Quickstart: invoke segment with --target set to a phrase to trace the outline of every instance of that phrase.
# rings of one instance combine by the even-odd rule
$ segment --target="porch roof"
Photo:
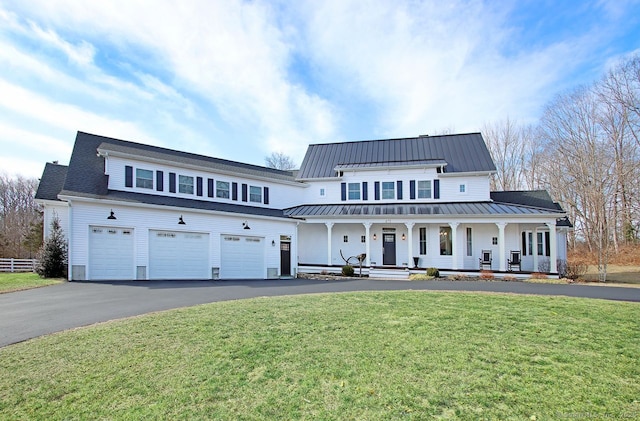
[[[285,214],[292,217],[337,216],[374,216],[397,215],[463,215],[467,216],[474,215],[544,215],[555,214],[559,217],[565,213],[561,210],[526,206],[506,203],[486,202],[458,202],[456,203],[427,203],[395,204],[339,204],[317,205],[304,205],[285,209]]]

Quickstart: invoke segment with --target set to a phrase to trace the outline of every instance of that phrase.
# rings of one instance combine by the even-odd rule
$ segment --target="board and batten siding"
[[[168,210],[124,205],[120,206],[107,206],[86,202],[74,202],[72,222],[72,247],[70,251],[70,265],[81,265],[86,267],[86,274],[90,273],[89,269],[89,229],[94,226],[126,228],[134,230],[134,257],[135,266],[144,266],[149,275],[149,230],[192,232],[209,234],[210,247],[209,268],[220,267],[220,237],[225,234],[246,235],[261,237],[266,240],[264,277],[267,277],[267,268],[280,268],[280,235],[290,236],[292,240],[292,270],[297,270],[296,252],[297,248],[296,229],[296,221],[254,218],[244,215],[226,215],[191,212],[183,210]],[[112,208],[117,220],[107,220]],[[251,230],[244,230],[242,225],[247,220]],[[178,225],[180,215],[185,220],[185,225]]]

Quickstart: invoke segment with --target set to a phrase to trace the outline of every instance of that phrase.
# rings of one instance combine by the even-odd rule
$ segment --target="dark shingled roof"
[[[353,166],[365,164],[380,164],[385,163],[391,166],[408,161],[443,161],[447,163],[446,172],[474,172],[495,171],[496,169],[485,143],[480,133],[432,136],[423,136],[412,138],[378,140],[310,145],[305,156],[298,175],[298,179],[307,179],[333,177],[337,175],[335,169],[339,166]]]
[[[512,204],[485,202],[460,202],[453,203],[377,204],[341,204],[319,205],[306,205],[294,207],[285,210],[285,214],[294,217],[323,216],[365,216],[408,215],[412,216],[421,215],[507,215],[537,215],[553,213],[563,213],[563,210],[537,208]]]
[[[563,211],[562,208],[558,203],[554,202],[549,194],[546,190],[534,190],[530,191],[501,191],[491,192],[490,195],[491,199],[495,202],[520,205],[539,208]]]
[[[237,174],[258,175],[263,177],[291,181],[295,181],[291,172],[283,171],[192,154],[85,133],[78,131],[71,157],[66,178],[62,190],[57,192],[63,195],[121,200],[139,203],[143,203],[227,212],[268,216],[285,217],[281,210],[195,200],[108,190],[108,177],[104,173],[104,158],[96,154],[99,147],[128,152],[135,151],[141,158],[150,155],[156,158],[170,159],[178,163],[193,164],[197,163],[205,167],[223,166],[228,170],[233,169]],[[44,181],[46,174],[46,168],[43,177]]]
[[[53,163],[47,163],[46,165],[39,183],[35,198],[43,200],[59,200],[57,196],[62,189],[66,179],[68,167],[66,166]]]

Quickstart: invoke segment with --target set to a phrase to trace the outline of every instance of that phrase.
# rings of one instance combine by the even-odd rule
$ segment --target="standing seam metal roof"
[[[298,175],[299,179],[323,178],[336,176],[335,167],[340,166],[353,166],[365,164],[398,162],[410,160],[414,161],[443,159],[447,163],[446,172],[470,172],[495,171],[496,169],[485,143],[480,133],[433,136],[422,136],[415,138],[409,138],[378,140],[310,145],[305,156]]]

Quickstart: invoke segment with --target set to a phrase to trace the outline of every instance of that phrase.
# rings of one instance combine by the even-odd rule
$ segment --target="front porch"
[[[362,266],[362,277],[368,277],[371,279],[386,279],[409,280],[410,275],[417,274],[426,274],[426,268],[390,267],[366,267]],[[299,273],[340,275],[342,270],[342,266],[328,265],[317,265],[299,264]],[[489,271],[494,278],[501,279],[507,278],[524,279],[529,279],[534,272],[524,271],[508,271],[504,272],[498,271]],[[483,271],[479,270],[463,270],[439,269],[441,279],[442,278],[453,276],[480,277]],[[544,275],[551,279],[558,279],[560,275],[548,273]],[[354,265],[355,277],[359,276],[360,270],[359,266]]]

